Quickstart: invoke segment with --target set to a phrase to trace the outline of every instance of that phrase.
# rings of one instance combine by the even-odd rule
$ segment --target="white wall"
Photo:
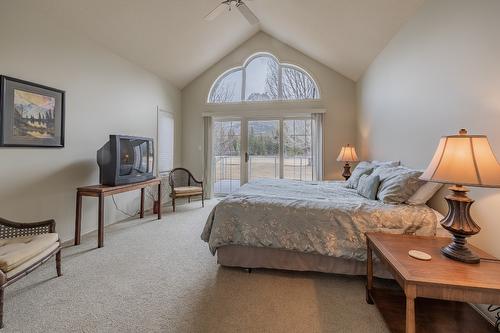
[[[231,105],[222,109],[230,110],[243,115],[248,111],[289,110],[293,108],[326,108],[324,123],[324,179],[341,179],[342,164],[335,161],[343,144],[354,143],[356,136],[355,83],[347,78],[310,58],[298,51],[262,32],[259,32],[241,45],[193,81],[182,90],[182,121],[183,125],[182,150],[182,157],[183,165],[199,177],[203,177],[203,137],[202,112],[221,109],[206,104],[209,89],[216,78],[226,70],[241,65],[251,55],[257,52],[268,52],[278,57],[279,61],[290,63],[301,66],[311,74],[319,85],[321,93],[321,101],[314,102],[294,103],[279,102],[269,103],[246,103],[242,105]]]
[[[399,159],[412,167],[425,168],[433,155],[440,136],[454,134],[461,128],[468,128],[470,133],[488,135],[496,155],[500,157],[500,35],[500,0],[433,0],[425,3],[388,45],[372,64],[358,84],[359,142],[364,158],[385,159]],[[476,201],[471,213],[483,230],[471,239],[473,243],[495,255],[500,257],[500,243],[497,238],[500,233],[500,189],[479,189],[473,188],[470,194]],[[441,196],[433,202],[443,211],[445,203]]]
[[[98,183],[98,170],[96,162],[96,150],[107,141],[109,134],[124,134],[156,137],[156,106],[175,112],[178,122],[176,141],[180,145],[180,91],[167,82],[110,52],[97,44],[57,24],[48,14],[39,2],[17,0],[0,2],[0,73],[6,75],[66,90],[66,126],[65,149],[0,148],[0,216],[11,219],[25,221],[56,218],[57,229],[64,241],[74,236],[75,187]],[[97,227],[96,199],[84,199],[83,212],[84,217],[82,232],[87,232]],[[130,212],[135,211],[139,205],[137,193],[117,195],[118,206]],[[106,198],[106,223],[126,218],[111,206],[111,198]],[[180,163],[180,150],[177,148],[176,163]]]

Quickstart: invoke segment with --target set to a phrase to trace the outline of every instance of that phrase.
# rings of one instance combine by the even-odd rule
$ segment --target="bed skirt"
[[[247,268],[261,268],[276,269],[296,271],[308,271],[349,275],[366,275],[366,262],[332,257],[316,254],[301,253],[287,250],[261,247],[255,247],[232,245],[228,245],[217,248],[217,263],[223,266]],[[383,278],[393,278],[381,263],[377,259],[374,263],[374,275]]]

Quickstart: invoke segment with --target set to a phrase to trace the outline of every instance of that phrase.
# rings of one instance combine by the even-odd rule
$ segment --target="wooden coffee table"
[[[448,332],[451,326],[457,327],[459,332],[495,332],[494,328],[467,304],[459,302],[468,302],[476,304],[500,304],[500,262],[496,261],[494,257],[477,248],[471,246],[472,250],[481,257],[486,259],[477,264],[467,264],[449,259],[441,254],[440,248],[451,242],[449,238],[428,237],[377,233],[367,233],[367,302],[371,304],[376,303],[391,331],[413,333],[417,331],[422,332]],[[387,300],[391,298],[397,299],[391,291],[386,292],[373,288],[373,252],[384,263],[404,292],[405,302],[391,307]],[[425,252],[432,256],[432,260],[428,261],[417,260],[408,255],[408,251],[413,249]],[[415,312],[415,302],[416,298],[426,298],[435,300],[417,299],[417,316]],[[433,324],[428,318],[440,319],[440,323]],[[401,309],[406,302],[406,309],[404,313]],[[438,309],[438,313],[432,313],[433,309]],[[422,321],[416,323],[416,316]],[[429,315],[420,312],[429,311]]]

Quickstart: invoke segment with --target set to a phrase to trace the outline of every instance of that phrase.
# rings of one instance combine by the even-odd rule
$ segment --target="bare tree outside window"
[[[271,95],[271,99],[278,99],[279,97],[279,64],[275,61],[269,58],[268,63],[268,70],[266,78],[266,92],[270,97]]]
[[[319,96],[316,85],[312,79],[307,74],[300,70],[290,66],[281,66],[282,77],[281,78],[282,100],[295,100],[318,99]],[[268,67],[269,69],[267,73],[266,84],[266,93],[274,99],[279,99],[279,84],[280,80],[279,75],[279,64],[270,59],[268,62]]]
[[[308,75],[301,71],[297,69],[283,65],[282,70],[282,96],[284,100],[297,100],[314,99],[318,98],[316,85]]]
[[[234,99],[235,93],[235,88],[233,84],[232,86],[225,84],[221,84],[215,88],[210,100],[211,103],[225,103],[230,102]],[[225,82],[220,82],[223,83]]]
[[[217,81],[214,86],[211,92],[209,100],[210,103],[226,103],[237,102],[241,101],[242,77],[242,70],[239,70],[228,73]]]

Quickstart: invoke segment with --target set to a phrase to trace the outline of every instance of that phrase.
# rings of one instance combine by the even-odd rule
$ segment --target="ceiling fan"
[[[213,20],[226,10],[230,11],[234,7],[239,10],[239,11],[248,22],[252,25],[259,23],[259,19],[255,15],[242,0],[224,0],[214,9],[203,18],[208,21]]]

